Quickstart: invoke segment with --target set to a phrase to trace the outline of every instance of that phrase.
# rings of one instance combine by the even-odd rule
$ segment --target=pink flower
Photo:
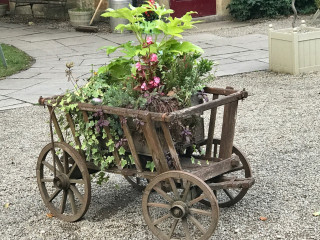
[[[160,78],[158,77],[154,77],[154,81],[158,86],[160,83]]]
[[[146,90],[147,85],[146,85],[145,81],[141,86],[141,88],[142,90]]]
[[[140,62],[137,62],[136,65],[136,69],[137,67],[138,71],[141,71],[141,66]]]
[[[150,36],[149,35],[146,39],[147,44],[149,45],[153,43],[152,41],[152,37]]]
[[[160,78],[158,77],[154,77],[153,81],[151,81],[148,83],[152,85],[152,87],[156,87],[159,86],[160,82]]]
[[[158,60],[158,59],[157,55],[153,53],[153,54],[150,55],[150,61],[153,62],[157,62]]]

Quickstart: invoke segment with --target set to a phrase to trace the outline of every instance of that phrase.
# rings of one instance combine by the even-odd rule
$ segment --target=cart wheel
[[[55,162],[56,170],[54,170],[54,164],[52,150],[52,143],[50,143],[44,147],[39,156],[36,169],[37,181],[42,198],[46,206],[54,216],[64,221],[73,222],[79,220],[87,211],[90,203],[91,195],[91,186],[89,173],[85,162],[79,153],[68,144],[55,141],[54,146]],[[56,175],[54,178],[54,171],[56,171]]]
[[[124,174],[124,178],[131,184],[131,186],[141,192],[145,189],[148,183],[148,180],[144,178],[137,177],[131,176],[125,176]]]
[[[214,192],[218,201],[219,205],[219,207],[229,207],[235,204],[239,201],[244,197],[248,190],[248,188],[229,188],[231,189],[227,189],[215,190]],[[218,182],[221,177],[234,178],[251,178],[252,174],[250,166],[244,155],[242,153],[237,147],[233,146],[232,153],[239,157],[240,161],[242,165],[234,171],[233,172],[229,172],[220,176],[210,180],[210,182]],[[213,142],[214,155],[219,155],[220,140],[221,139],[214,139]]]
[[[180,171],[170,171],[159,175],[152,180],[147,186],[143,194],[142,205],[143,215],[147,224],[155,236],[161,239],[199,239],[204,240],[210,238],[214,232],[218,223],[219,209],[216,199],[211,189],[199,178],[189,173]],[[199,202],[205,198],[209,206],[204,205]],[[200,195],[193,194],[196,187],[200,193]]]

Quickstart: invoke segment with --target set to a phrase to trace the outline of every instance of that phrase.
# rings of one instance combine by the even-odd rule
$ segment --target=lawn
[[[33,58],[22,51],[10,45],[5,44],[1,44],[2,48],[7,64],[7,69],[4,65],[0,56],[0,79],[4,77],[9,76],[20,71],[24,70],[28,68],[32,65],[33,61]]]

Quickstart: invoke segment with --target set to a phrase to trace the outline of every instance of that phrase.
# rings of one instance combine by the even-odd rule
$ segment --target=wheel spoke
[[[83,202],[84,198],[83,200],[83,197],[79,191],[74,185],[70,185],[70,187],[71,191],[75,194],[80,201]]]
[[[169,234],[169,240],[171,238],[172,234],[173,234],[179,220],[180,219],[175,219],[171,227]]]
[[[42,164],[47,167],[47,168],[53,172],[54,172],[54,166],[49,163],[45,161],[42,161]],[[61,172],[57,169],[56,168],[56,173],[59,174],[61,174]]]
[[[223,189],[223,190],[227,196],[228,196],[230,200],[233,200],[234,198],[233,194],[227,189]]]
[[[82,179],[69,179],[69,182],[72,184],[85,184],[85,181]]]
[[[75,215],[77,213],[77,209],[76,206],[73,192],[69,189],[68,192],[69,197],[72,210],[72,213]]]
[[[42,180],[41,178],[41,182],[53,182],[54,180],[55,179],[50,179],[52,178],[48,179],[50,178],[43,178]]]
[[[72,167],[68,173],[67,175],[69,178],[75,169],[76,169],[77,165],[75,162]]]
[[[198,197],[194,199],[188,203],[188,206],[190,206],[204,199],[205,197],[205,195],[203,194]]]
[[[59,171],[64,172],[64,169],[62,164],[58,156],[56,154],[55,157],[55,162],[58,167]]]
[[[63,192],[63,196],[61,200],[60,211],[61,215],[62,214],[64,213],[67,199],[67,192],[65,189]]]
[[[185,202],[187,198],[190,188],[191,182],[187,181],[186,180],[186,185],[184,182],[184,186],[183,186],[185,191],[183,196],[182,201],[184,201]]]
[[[176,185],[173,179],[171,178],[169,178],[169,181],[173,192],[177,199],[180,199],[180,196],[176,187]]]
[[[197,214],[210,216],[212,215],[211,211],[207,211],[199,209],[193,208],[189,208],[189,211],[193,214]]]
[[[152,223],[153,225],[157,225],[163,221],[169,218],[171,215],[170,213],[167,214],[159,218]]]
[[[187,219],[185,218],[182,219],[182,223],[186,236],[186,238],[187,240],[191,240],[191,236],[189,231]]]
[[[170,202],[171,202],[175,201],[166,193],[160,188],[156,186],[154,186],[153,189],[157,191],[163,198]]]
[[[204,235],[206,232],[206,231],[204,227],[202,225],[196,218],[189,214],[188,216],[188,220],[189,218],[191,222],[194,223],[194,224]]]
[[[50,202],[63,190],[59,189],[56,189],[56,190],[50,197],[48,201]]]
[[[146,206],[151,207],[155,207],[159,208],[170,209],[171,207],[172,206],[168,204],[158,203],[150,202],[146,204],[148,205]]]
[[[63,155],[64,167],[64,171],[67,175],[69,171],[68,154],[66,151],[63,151]]]

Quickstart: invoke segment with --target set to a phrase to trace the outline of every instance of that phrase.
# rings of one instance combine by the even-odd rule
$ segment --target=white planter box
[[[273,30],[272,25],[270,25],[269,32],[269,68],[271,71],[295,74],[304,73],[302,72],[319,71],[320,69],[320,28],[306,27],[303,20],[301,27],[296,28],[292,28],[276,30]]]

